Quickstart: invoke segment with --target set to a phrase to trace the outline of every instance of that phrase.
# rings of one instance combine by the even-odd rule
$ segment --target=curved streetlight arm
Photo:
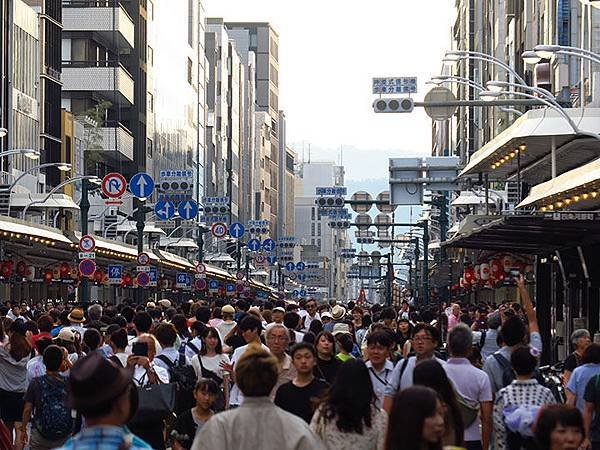
[[[34,155],[39,156],[39,152],[38,152],[34,150],[27,151],[23,149],[12,149],[14,150],[9,150],[2,152],[0,152],[0,157],[4,157],[14,155]]]
[[[554,53],[565,52],[572,52],[568,53],[574,56],[587,57],[591,60],[596,62],[600,62],[600,54],[594,52],[589,50],[577,47],[560,45],[538,45],[534,47],[534,52],[542,51],[546,51]]]
[[[433,77],[439,79],[439,83],[450,82],[455,82],[459,84],[467,85],[475,89],[479,92],[487,90],[483,85],[474,81],[464,77],[454,76],[440,76],[438,77]],[[522,116],[523,112],[513,108],[501,106],[498,106],[500,110],[507,113],[512,113],[518,116]],[[437,84],[435,80],[433,82]]]
[[[561,106],[551,92],[543,88],[530,86],[526,85],[522,85],[505,81],[499,80],[492,80],[495,85],[506,87],[513,87],[540,94],[546,99],[557,107],[561,108]]]
[[[576,52],[567,50],[559,50],[554,53],[556,54],[574,56],[599,64],[600,64],[600,57],[596,56],[589,55]]]
[[[501,67],[510,74],[514,76],[517,81],[523,85],[527,85],[524,79],[511,67],[503,61],[491,55],[486,54],[481,52],[471,51],[457,51],[448,53],[454,54],[462,58],[470,58],[493,63]]]
[[[573,130],[576,135],[586,136],[594,138],[600,141],[600,135],[590,132],[584,130],[580,130],[563,108],[554,104],[550,102],[546,99],[522,92],[512,91],[502,91],[498,94],[511,95],[516,95],[521,96],[527,98],[536,99],[552,109],[558,112],[569,124]]]
[[[34,166],[28,169],[24,172],[18,177],[16,179],[10,186],[8,189],[8,192],[12,192],[12,190],[19,182],[22,179],[27,175],[36,170],[45,168],[50,167],[67,166],[67,163],[60,163],[54,162],[56,163],[47,163],[36,166]]]
[[[123,242],[126,243],[127,236],[132,232],[135,231],[137,231],[136,228],[131,228],[133,229],[128,230],[123,237]],[[146,219],[145,218],[145,222],[153,218],[154,217],[156,217],[156,213],[152,213],[151,216]],[[143,239],[143,236],[142,237]]]
[[[117,226],[122,224],[130,218],[127,216],[120,221],[121,222],[116,222],[109,225],[104,229],[103,236],[105,238],[107,238],[108,230],[112,227]]]
[[[22,213],[22,219],[25,220],[27,210],[32,206],[38,204],[42,204],[46,202],[52,195],[65,186],[73,183],[78,181],[87,180],[94,180],[98,178],[95,176],[77,176],[79,177],[74,177],[66,180],[55,187],[41,200],[34,201],[26,205]]]

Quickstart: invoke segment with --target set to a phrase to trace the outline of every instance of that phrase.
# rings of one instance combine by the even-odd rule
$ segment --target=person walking
[[[385,442],[385,432],[387,425],[387,414],[375,406],[376,397],[367,366],[361,360],[349,360],[341,366],[326,398],[317,409],[310,423],[311,428],[320,436],[328,450],[383,450]]]
[[[236,384],[245,398],[240,407],[214,415],[203,426],[197,435],[192,446],[192,450],[216,449],[221,450],[256,449],[299,450],[325,450],[323,444],[302,419],[274,405],[269,396],[278,379],[278,360],[266,350],[256,346],[250,346],[237,360],[234,374]]]
[[[583,354],[585,350],[592,342],[589,331],[585,329],[578,329],[571,334],[570,341],[574,349],[574,350],[565,360],[563,366],[563,383],[565,387],[568,386],[569,381],[574,370],[583,364],[582,361]]]
[[[442,450],[442,438],[445,432],[444,409],[438,395],[433,389],[423,386],[412,386],[397,393],[393,399],[388,422],[385,445],[385,450]]]
[[[493,399],[489,377],[481,370],[472,365],[468,359],[472,347],[473,333],[465,324],[457,324],[449,331],[447,342],[450,356],[445,367],[445,371],[448,377],[452,382],[457,392],[462,398],[463,408],[470,412],[469,418],[464,421],[465,430],[464,435],[465,446],[467,450],[481,450],[489,448],[492,426]]]
[[[323,331],[316,336],[316,345],[317,359],[314,371],[316,377],[325,381],[329,384],[333,383],[334,380],[341,363],[335,356],[335,337],[329,332]]]
[[[78,360],[71,369],[68,384],[68,390],[67,405],[76,410],[83,416],[86,425],[84,429],[65,443],[59,450],[77,450],[110,449],[151,450],[151,446],[127,429],[125,425],[130,419],[134,413],[135,409],[132,392],[132,368],[121,368],[103,357],[98,353],[93,353]]]
[[[582,443],[585,437],[584,428],[584,423],[580,412],[575,408],[560,404],[554,404],[543,407],[538,415],[536,422],[534,431],[537,444],[543,449],[554,450],[575,450],[589,448],[589,442]]]
[[[313,405],[327,389],[327,383],[321,380],[315,378],[313,371],[316,364],[316,352],[314,346],[307,343],[301,342],[292,347],[290,354],[294,366],[296,370],[296,375],[293,380],[279,386],[276,392],[274,403],[283,409],[303,419],[308,423],[310,423],[314,410]]]
[[[404,389],[413,385],[413,372],[417,363],[429,359],[436,359],[442,366],[446,364],[444,361],[435,357],[435,350],[439,344],[439,333],[438,329],[429,324],[422,323],[415,326],[413,341],[413,347],[415,351],[415,355],[397,363],[391,375],[385,390],[384,403],[384,409],[389,413],[391,410],[393,398],[398,390]]]
[[[286,352],[288,348],[290,338],[288,328],[281,324],[270,324],[265,331],[265,340],[272,355],[276,357],[278,361],[278,370],[279,374],[277,382],[271,395],[271,398],[274,399],[277,389],[282,385],[294,379],[297,374],[291,358]]]
[[[367,337],[366,357],[368,358],[366,364],[376,396],[376,406],[381,409],[383,406],[385,391],[394,368],[393,364],[389,358],[390,349],[394,343],[390,332],[382,331],[375,331]]]
[[[31,450],[49,450],[63,445],[72,434],[74,425],[70,408],[65,405],[67,378],[60,374],[61,367],[65,365],[68,358],[66,349],[51,344],[43,353],[43,360],[47,372],[43,375],[32,379],[24,398],[25,403],[21,428],[21,441],[23,445],[29,444]],[[27,428],[30,421],[32,422],[31,437],[28,436]]]
[[[533,435],[531,419],[543,405],[555,403],[555,398],[549,389],[540,385],[534,377],[535,370],[538,362],[537,357],[538,352],[533,348],[526,346],[521,346],[514,349],[511,354],[511,365],[516,375],[516,379],[498,392],[493,411],[495,442],[495,449],[502,450],[507,449],[511,450],[533,445]]]
[[[567,386],[566,393],[568,405],[575,406],[583,413],[585,405],[584,393],[589,380],[596,375],[600,374],[600,344],[592,343],[587,347],[583,353],[581,361],[582,364],[574,370]]]

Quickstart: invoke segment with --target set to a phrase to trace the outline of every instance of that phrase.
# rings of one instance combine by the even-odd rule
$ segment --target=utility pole
[[[81,230],[82,237],[88,234],[88,218],[90,206],[89,197],[89,183],[87,179],[82,179],[82,196],[80,204]],[[86,312],[90,302],[90,290],[88,277],[82,277],[79,288],[80,290],[80,300],[84,310]]]
[[[146,213],[152,210],[152,208],[146,207],[143,201],[137,198],[134,198],[134,206],[135,212],[134,216],[136,220],[137,242],[137,249],[138,255],[144,252],[144,237],[145,221]],[[142,286],[138,286],[135,295],[137,304],[139,305],[145,303],[144,293],[144,289]]]
[[[427,219],[423,223],[423,242],[424,246],[423,275],[423,300],[425,304],[429,304],[429,262],[428,257],[429,235],[429,224]]]

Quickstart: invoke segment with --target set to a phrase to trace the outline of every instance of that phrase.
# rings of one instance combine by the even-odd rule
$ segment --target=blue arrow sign
[[[154,181],[150,175],[144,172],[141,172],[134,175],[131,179],[129,185],[130,189],[134,196],[141,198],[145,198],[149,197],[152,193],[154,189]]]
[[[181,218],[185,220],[189,220],[194,219],[197,215],[199,210],[197,202],[193,200],[188,200],[179,203],[178,207],[178,211]]]
[[[159,220],[169,220],[174,216],[175,212],[175,208],[173,203],[169,201],[160,201],[155,204],[155,213]]]
[[[262,244],[263,247],[266,251],[271,252],[275,250],[276,246],[276,242],[272,239],[268,238],[270,239],[265,239]]]
[[[277,257],[275,256],[267,256],[267,260],[269,264],[273,265],[277,261]]]
[[[303,289],[299,291],[299,295],[302,297],[305,297],[307,293],[306,290]]]
[[[294,290],[292,294],[294,298],[295,297],[298,297],[300,293],[299,290]]]
[[[298,274],[298,280],[300,281],[304,281],[306,278],[306,274]]]
[[[298,262],[296,265],[296,270],[300,271],[304,271],[306,268],[306,264],[303,262]]]
[[[287,264],[286,262],[285,269],[288,271],[294,271],[296,266],[293,262],[288,262]]]
[[[247,246],[251,251],[257,251],[259,250],[261,246],[261,242],[257,239],[252,239],[248,241]]]
[[[238,222],[234,222],[236,223],[231,224],[229,228],[230,235],[234,238],[239,239],[245,234],[245,229],[244,225]]]

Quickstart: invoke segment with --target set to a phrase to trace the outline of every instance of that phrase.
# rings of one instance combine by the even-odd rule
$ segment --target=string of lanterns
[[[465,267],[463,274],[459,281],[452,286],[452,290],[469,289],[477,286],[491,288],[504,282],[508,278],[510,271],[517,271],[523,275],[534,271],[533,266],[519,261],[515,261],[511,255],[505,255],[504,256],[480,262],[471,266]]]
[[[526,145],[522,144],[517,148],[513,150],[512,150],[504,156],[499,159],[495,162],[490,165],[491,169],[496,169],[505,164],[509,162],[516,157],[520,153],[524,153],[526,149]]]

